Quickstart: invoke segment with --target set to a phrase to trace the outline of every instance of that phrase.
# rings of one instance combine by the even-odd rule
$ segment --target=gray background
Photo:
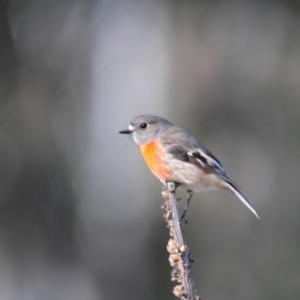
[[[300,70],[300,9],[298,1],[90,1],[1,0],[0,5],[0,300],[18,300],[173,299],[166,245],[169,235],[162,217],[161,184],[148,170],[137,148],[128,137],[118,135],[138,113],[153,113],[163,116],[200,138],[221,161],[230,177],[240,186],[260,215],[261,222],[231,194],[224,191],[195,194],[188,213],[189,223],[186,229],[187,240],[196,262],[193,270],[198,292],[203,299],[241,300],[298,299],[300,291],[300,220],[299,182]]]

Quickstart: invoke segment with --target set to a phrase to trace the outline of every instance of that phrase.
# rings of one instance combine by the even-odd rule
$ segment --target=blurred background
[[[187,240],[195,261],[193,272],[198,294],[204,299],[241,300],[298,299],[300,291],[300,186],[299,182],[300,72],[300,6],[298,1],[166,1],[30,0],[26,1],[0,0],[0,300],[29,300],[174,299],[166,248],[169,233],[163,218],[161,184],[148,170],[137,148],[129,138],[118,134],[138,114],[151,113],[163,116],[197,136],[223,164],[228,174],[242,189],[260,215],[261,222],[231,194],[224,191],[195,194],[188,213],[189,223],[185,228]]]

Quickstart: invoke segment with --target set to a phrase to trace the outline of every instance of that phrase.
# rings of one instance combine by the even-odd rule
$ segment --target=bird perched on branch
[[[187,203],[182,218],[184,222],[186,212],[192,196],[194,192],[215,189],[224,189],[232,192],[259,218],[257,213],[251,204],[241,192],[239,188],[226,174],[223,167],[216,157],[212,155],[200,141],[180,127],[177,127],[167,120],[161,117],[148,114],[136,116],[129,125],[128,129],[120,131],[119,133],[131,135],[134,141],[140,149],[145,160],[153,174],[163,183],[170,182],[174,182],[179,188],[183,188],[187,190]]]

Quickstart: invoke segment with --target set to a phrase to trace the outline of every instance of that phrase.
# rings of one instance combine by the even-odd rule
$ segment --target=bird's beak
[[[130,134],[133,132],[131,130],[127,129],[125,130],[119,131],[120,134]]]
[[[120,131],[119,133],[122,134],[129,134],[133,133],[134,129],[134,127],[130,124],[128,128],[128,129]]]

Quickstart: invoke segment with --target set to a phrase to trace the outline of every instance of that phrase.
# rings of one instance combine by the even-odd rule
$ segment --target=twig
[[[164,217],[167,222],[170,229],[170,235],[171,237],[168,243],[167,249],[170,254],[169,258],[170,264],[173,268],[171,273],[172,277],[171,280],[179,282],[180,284],[174,287],[173,292],[176,296],[182,300],[201,300],[200,297],[195,294],[194,283],[192,277],[192,272],[191,265],[193,262],[191,258],[191,254],[183,236],[182,225],[177,205],[177,201],[175,193],[177,186],[172,182],[168,182],[165,184],[165,188],[162,194],[166,202],[163,207],[166,211]]]

